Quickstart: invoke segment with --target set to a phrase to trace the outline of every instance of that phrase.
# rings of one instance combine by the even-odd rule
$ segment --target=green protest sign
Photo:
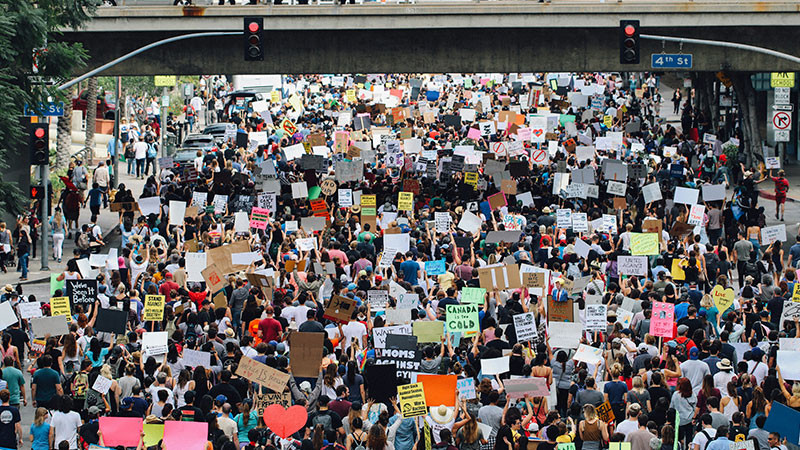
[[[466,287],[462,289],[462,293],[461,302],[464,303],[477,304],[481,305],[484,303],[486,290],[485,288],[476,288]]]
[[[474,304],[467,304],[465,305],[447,305],[446,312],[446,322],[448,333],[459,332],[476,332],[480,331],[479,326],[478,306]]]

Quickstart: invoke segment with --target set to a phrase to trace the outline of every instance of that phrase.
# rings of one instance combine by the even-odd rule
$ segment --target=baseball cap
[[[687,325],[679,325],[677,328],[677,330],[678,334],[682,334],[687,332],[689,328]]]
[[[91,415],[98,415],[102,412],[101,411],[98,406],[92,406],[88,408],[88,413]]]
[[[223,403],[227,401],[227,397],[225,395],[219,394],[215,399],[216,402]]]
[[[689,350],[689,355],[691,359],[697,359],[699,356],[699,349],[696,347],[692,347],[690,351]]]

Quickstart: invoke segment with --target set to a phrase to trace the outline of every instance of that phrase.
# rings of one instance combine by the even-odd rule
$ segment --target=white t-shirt
[[[64,440],[69,441],[69,449],[74,450],[78,449],[77,440],[77,430],[81,425],[81,419],[79,414],[74,411],[67,413],[56,411],[53,414],[50,420],[50,424],[55,430],[55,442],[60,442]]]
[[[638,420],[627,419],[620,423],[615,431],[623,434],[627,437],[628,434],[638,429]]]
[[[143,141],[139,141],[134,144],[133,149],[134,147],[135,157],[137,159],[145,159],[147,154],[148,146],[149,148],[148,144]]]
[[[747,361],[748,369],[748,373],[756,377],[757,383],[760,386],[764,379],[768,373],[767,363],[762,362]]]
[[[350,321],[348,324],[342,327],[342,330],[344,334],[345,340],[346,349],[350,347],[351,343],[354,338],[358,339],[361,344],[359,345],[363,345],[363,338],[367,335],[367,331],[365,326],[361,323],[356,321]]]
[[[139,264],[132,260],[130,261],[131,271],[131,282],[136,283],[138,276],[145,271],[148,264],[146,260]]]
[[[703,432],[697,432],[692,440],[690,450],[694,450],[695,446],[699,446],[699,450],[704,450],[706,444],[709,440]],[[716,435],[716,429],[712,428],[703,428],[703,430],[710,438],[714,438]]]

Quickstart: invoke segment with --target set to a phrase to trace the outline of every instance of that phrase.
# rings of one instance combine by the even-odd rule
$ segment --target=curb
[[[759,193],[759,197],[764,198],[770,200],[775,200],[776,196],[774,193],[764,192],[765,191],[760,191]],[[800,202],[800,200],[792,198],[787,196],[786,199],[787,202],[791,202],[795,203]]]
[[[17,284],[22,286],[50,281],[50,276],[37,279],[29,279],[25,281],[17,281],[16,285]],[[118,233],[113,230],[118,230],[118,226],[114,226],[105,233],[104,234],[105,236],[110,237]],[[102,249],[105,250],[106,246]],[[52,273],[52,271],[49,272]],[[15,283],[10,283],[13,284]]]

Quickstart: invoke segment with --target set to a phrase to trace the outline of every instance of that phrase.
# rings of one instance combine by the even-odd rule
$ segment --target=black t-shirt
[[[703,325],[701,320],[697,318],[691,319],[693,318],[685,317],[678,322],[678,325],[686,325],[689,329],[688,336],[693,336],[695,331],[696,330],[702,328]]]
[[[241,397],[237,389],[229,383],[220,383],[215,386],[209,391],[209,395],[214,398],[221,394],[227,396],[227,402],[234,406],[241,402]]]
[[[10,406],[4,406],[0,405],[0,447],[15,449],[17,448],[17,441],[15,431],[15,424],[21,421],[20,414],[18,408]]]
[[[25,357],[25,344],[30,341],[29,335],[19,328],[9,328],[4,332],[11,335],[11,344],[17,347],[19,354],[20,361],[24,361]]]
[[[186,405],[179,408],[182,414],[182,421],[205,422],[203,415],[202,411],[198,408],[191,405]]]
[[[92,444],[99,444],[99,420],[93,420],[83,425],[78,429],[78,433],[87,443]]]

